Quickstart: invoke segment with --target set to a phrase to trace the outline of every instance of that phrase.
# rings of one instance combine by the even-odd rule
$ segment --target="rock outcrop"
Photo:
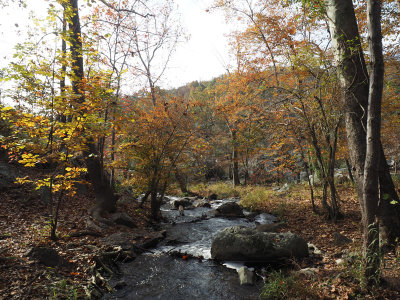
[[[216,216],[227,217],[244,217],[243,210],[236,202],[227,202],[223,204],[216,209]]]
[[[305,240],[290,232],[281,233],[263,232],[259,232],[255,229],[241,226],[235,226],[226,228],[218,233],[213,240],[211,248],[211,255],[213,259],[228,261],[268,262],[279,260],[292,257],[300,258],[308,256],[308,246]]]

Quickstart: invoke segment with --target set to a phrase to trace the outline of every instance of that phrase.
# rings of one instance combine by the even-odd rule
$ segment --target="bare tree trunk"
[[[238,153],[236,143],[236,132],[234,129],[231,131],[232,139],[232,173],[233,177],[232,178],[234,187],[235,186],[240,185],[239,170]]]
[[[112,187],[110,187],[108,178],[101,166],[98,153],[93,139],[88,139],[86,146],[87,149],[84,151],[85,161],[90,179],[96,196],[95,210],[101,214],[103,211],[114,212],[116,208],[117,197]],[[73,76],[72,85],[73,91],[75,95],[79,95],[78,101],[82,103],[85,101],[85,97],[82,91],[83,87],[82,83],[84,78],[84,73],[82,49],[81,30],[78,5],[78,0],[70,0],[69,5],[71,5],[72,10],[74,13],[70,20],[71,40],[71,51]]]
[[[363,248],[363,252],[365,260],[365,275],[370,285],[377,279],[380,264],[379,245],[379,231],[378,214],[379,192],[379,157],[381,153],[380,144],[381,112],[381,107],[383,87],[384,67],[381,26],[381,9],[379,0],[367,0],[368,32],[368,42],[369,46],[371,71],[370,76],[368,107],[367,134],[367,140],[366,155],[364,169],[364,193],[361,206],[364,210],[363,216],[363,227],[364,231]]]
[[[174,170],[174,174],[177,181],[181,190],[181,192],[185,194],[188,193],[187,184],[185,179],[182,175],[177,167],[175,167]]]
[[[364,195],[364,166],[366,154],[367,140],[366,135],[369,89],[369,80],[366,65],[363,54],[352,0],[326,0],[328,16],[331,30],[333,46],[340,73],[341,83],[344,90],[344,106],[345,122],[352,169],[358,195],[360,202]],[[381,202],[379,215],[381,228],[384,227],[388,239],[387,243],[392,244],[396,237],[400,237],[400,211],[399,204],[391,204],[392,201],[398,199],[389,170],[385,165],[386,161],[384,155],[381,144],[379,168],[379,182],[381,193],[386,196],[381,198]]]
[[[348,171],[349,177],[352,183],[353,182],[354,184],[354,177],[353,177],[351,165],[348,159],[346,158],[345,160],[347,169]]]

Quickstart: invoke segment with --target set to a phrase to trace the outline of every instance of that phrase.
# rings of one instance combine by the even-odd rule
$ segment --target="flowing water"
[[[273,216],[268,214],[260,214],[251,219],[245,218],[228,219],[214,216],[213,212],[220,204],[233,199],[212,201],[212,208],[205,208],[201,207],[184,211],[185,216],[180,216],[178,211],[171,209],[171,205],[168,203],[162,207],[162,214],[169,222],[163,225],[167,231],[168,245],[161,245],[147,253],[141,255],[132,262],[121,265],[122,277],[113,279],[115,281],[123,280],[127,286],[111,294],[106,295],[103,299],[142,299],[189,300],[200,299],[211,300],[258,299],[263,280],[258,280],[254,286],[240,286],[237,269],[244,265],[242,262],[226,262],[222,265],[211,260],[210,249],[213,236],[224,228],[237,225],[254,227],[256,221],[262,224],[272,223],[277,219]],[[181,252],[201,259],[192,258],[183,260],[180,255],[175,254]],[[171,201],[178,198],[171,197]]]

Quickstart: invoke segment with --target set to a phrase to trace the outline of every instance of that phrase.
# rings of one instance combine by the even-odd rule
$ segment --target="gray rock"
[[[346,175],[341,173],[338,173],[334,175],[334,178],[337,184],[343,184],[349,182],[350,182],[350,178]]]
[[[244,266],[237,270],[239,276],[240,284],[241,285],[254,285],[254,272],[249,270],[246,266]]]
[[[291,257],[295,257],[299,258],[308,256],[308,249],[306,241],[290,232],[282,233],[257,232],[256,229],[240,226],[236,226],[226,228],[218,233],[213,240],[211,248],[211,255],[213,259],[228,261],[248,261],[267,262]]]
[[[34,260],[36,260],[40,263],[48,267],[55,267],[60,266],[66,264],[66,262],[57,252],[57,251],[52,248],[44,247],[34,247],[29,251],[28,256],[30,258]]]
[[[0,162],[0,189],[6,188],[12,185],[15,181],[17,176],[17,172],[16,172],[14,167],[4,162]]]
[[[301,172],[300,173],[299,177],[300,181],[306,181],[308,180],[307,173],[308,172],[303,171]]]
[[[207,198],[210,200],[217,200],[218,199],[218,195],[214,193],[212,194]]]
[[[244,217],[243,210],[236,202],[227,202],[223,204],[216,209],[216,216],[235,217]]]
[[[335,262],[337,265],[341,265],[345,264],[346,261],[345,260],[340,258],[340,259],[335,260]]]
[[[132,234],[124,232],[119,232],[112,234],[104,238],[102,238],[102,242],[106,245],[115,247],[116,246],[120,246],[124,251],[131,249],[133,245],[133,240],[138,237]]]
[[[135,223],[131,217],[127,214],[122,212],[118,212],[111,215],[111,219],[115,224],[122,225],[132,228],[137,227]]]
[[[127,283],[123,280],[119,280],[121,281],[116,282],[113,286],[114,289],[119,290],[127,286]]]
[[[191,206],[192,206],[193,201],[187,197],[186,198],[178,199],[171,202],[172,208],[173,206],[176,210],[179,206],[183,206],[185,208]]]
[[[289,190],[289,186],[286,182],[279,190],[278,188],[278,192],[285,192]]]
[[[340,233],[336,232],[333,234],[334,243],[339,246],[348,244],[353,242],[353,241]]]
[[[342,252],[341,257],[342,259],[349,263],[354,263],[352,262],[356,261],[359,256],[360,255],[356,252],[353,252],[348,249],[346,249]]]
[[[319,270],[320,269],[314,268],[305,268],[303,269],[302,269],[296,272],[299,273],[297,274],[304,275],[306,277],[310,278],[314,277],[318,274]]]
[[[193,204],[193,205],[195,208],[202,207],[210,208],[211,206],[211,205],[207,200],[203,199],[199,200],[196,200]]]
[[[308,243],[308,248],[310,253],[314,255],[322,255],[322,251],[317,248],[314,244],[310,243]]]

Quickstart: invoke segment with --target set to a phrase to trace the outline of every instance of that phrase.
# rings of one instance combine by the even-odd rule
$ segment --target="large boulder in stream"
[[[244,217],[243,210],[236,202],[226,202],[217,208],[216,211],[215,215],[217,216],[226,217]]]
[[[194,199],[188,198],[190,197],[187,197],[183,198],[174,200],[171,202],[171,206],[176,209],[180,206],[183,206],[185,208],[192,206]]]
[[[308,246],[305,240],[290,232],[281,233],[263,232],[259,232],[255,229],[241,226],[234,226],[226,228],[218,233],[213,240],[211,248],[211,255],[213,259],[228,261],[268,262],[293,257],[300,258],[308,256]]]

